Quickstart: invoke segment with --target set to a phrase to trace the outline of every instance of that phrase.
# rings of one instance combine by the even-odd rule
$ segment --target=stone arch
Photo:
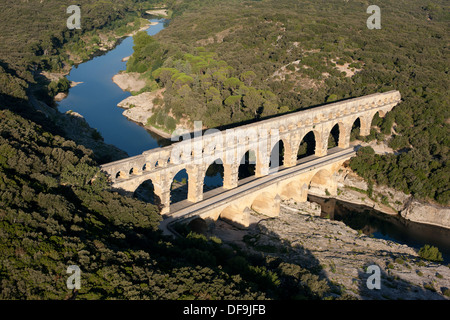
[[[248,209],[244,210],[239,209],[236,205],[229,205],[223,210],[221,212],[219,216],[222,219],[235,225],[239,227],[248,227],[250,223],[250,213]]]
[[[281,139],[276,142],[271,150],[269,164],[270,170],[275,170],[280,167],[283,166],[286,159],[286,148],[290,148],[289,144],[284,141]]]
[[[297,181],[293,181],[288,183],[282,188],[281,193],[281,198],[286,200],[288,199],[292,199],[297,202],[303,202],[307,201],[308,187],[305,182]]]
[[[247,151],[239,158],[238,156],[238,161],[239,166],[238,171],[238,180],[246,178],[252,176],[256,174],[257,156],[257,151],[256,151],[252,149],[247,149]]]
[[[257,150],[256,146],[252,146],[240,147],[238,146],[235,160],[240,164],[241,164],[245,156],[249,154],[249,153],[253,154],[252,159],[253,164],[256,164],[257,158]]]
[[[139,175],[140,172],[138,168],[136,167],[132,167],[129,172],[129,176],[135,175]]]
[[[361,119],[359,116],[352,121],[350,123],[351,127],[350,128],[350,141],[354,141],[355,140],[360,136],[361,130]]]
[[[337,192],[337,184],[334,176],[329,170],[325,169],[321,169],[317,171],[311,179],[308,188],[308,192],[319,195],[324,196],[335,195]]]
[[[280,196],[267,192],[263,192],[255,198],[251,205],[251,209],[261,214],[263,214],[269,217],[274,217],[279,216],[280,212],[280,208],[281,200]]]
[[[340,122],[335,123],[331,129],[328,133],[327,145],[327,149],[333,148],[338,146],[344,148],[348,145],[347,141],[347,137],[348,133],[346,132],[347,130],[343,122],[339,121]]]
[[[376,113],[380,114],[379,115],[379,117],[384,118],[387,112],[381,109],[378,109],[380,110],[376,110],[378,111],[374,113],[372,117],[375,116]]]
[[[205,168],[202,174],[203,184],[203,192],[205,192],[224,186],[224,170],[225,172],[224,165],[222,159],[218,158],[216,160],[212,161],[209,165],[205,165]]]
[[[144,164],[142,168],[143,173],[144,172],[149,171],[153,168],[151,168],[151,163],[148,162]]]
[[[127,179],[128,177],[127,173],[124,171],[120,171],[116,173],[116,179]]]
[[[315,154],[318,142],[318,137],[320,141],[320,135],[317,131],[313,130],[310,130],[301,137],[300,142],[298,145],[297,150],[297,160],[301,160],[299,159]]]
[[[385,117],[386,114],[387,113],[382,110],[377,110],[376,113],[375,111],[371,117],[371,127],[374,126],[380,126],[382,121],[380,120]]]
[[[162,204],[161,199],[161,195],[156,188],[154,183],[152,179],[150,178],[151,179],[147,179],[140,184],[136,189],[133,194],[134,197],[142,201],[156,205],[157,205],[160,209]]]

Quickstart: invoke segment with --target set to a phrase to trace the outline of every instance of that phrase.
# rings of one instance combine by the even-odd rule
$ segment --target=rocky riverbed
[[[415,249],[386,240],[371,238],[346,226],[343,222],[320,218],[320,207],[313,203],[296,203],[291,200],[282,202],[280,216],[276,218],[268,218],[253,212],[252,218],[254,222],[248,230],[242,230],[232,226],[221,220],[216,222],[213,234],[224,241],[233,243],[250,252],[261,252],[275,257],[279,257],[285,261],[320,270],[319,275],[333,284],[341,288],[341,294],[346,293],[360,299],[450,299],[450,266],[434,263],[420,259]],[[366,272],[367,266],[376,265],[381,269],[381,289],[368,290],[367,279],[371,274]]]

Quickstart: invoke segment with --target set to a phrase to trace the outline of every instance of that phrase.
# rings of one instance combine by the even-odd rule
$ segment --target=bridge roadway
[[[207,192],[205,194],[204,200],[196,203],[193,203],[186,200],[173,204],[169,214],[163,217],[164,220],[160,223],[160,229],[167,235],[178,235],[172,226],[175,222],[179,222],[196,218],[207,218],[209,211],[225,203],[231,203],[235,200],[257,191],[262,188],[280,181],[321,167],[342,160],[346,160],[356,155],[357,146],[344,149],[337,147],[328,150],[328,155],[320,157],[313,155],[298,160],[296,166],[287,168],[280,166],[277,171],[263,177],[257,178],[255,176],[240,180],[238,187],[228,190],[221,187]]]

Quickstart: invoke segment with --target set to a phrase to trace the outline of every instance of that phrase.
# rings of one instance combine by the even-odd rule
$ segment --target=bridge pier
[[[270,170],[269,162],[257,161],[255,168],[255,176],[258,177],[262,177],[268,175]]]
[[[154,194],[160,198],[160,204],[159,206],[161,210],[161,215],[166,215],[170,213],[170,189],[164,190],[161,188],[154,185]]]
[[[226,163],[223,164],[224,170],[224,176],[223,185],[224,189],[232,189],[237,187],[238,185],[239,163],[225,164]]]
[[[361,124],[360,131],[360,135],[362,136],[366,136],[370,135],[371,125],[372,120],[374,115],[370,116],[366,116],[360,117],[360,126]]]
[[[203,200],[203,193],[204,177],[202,174],[205,170],[201,170],[200,166],[190,165],[187,170],[189,179],[188,180],[188,196],[187,200],[194,203],[198,202]]]

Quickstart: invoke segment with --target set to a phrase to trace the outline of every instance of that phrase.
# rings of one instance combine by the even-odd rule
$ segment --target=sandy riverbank
[[[147,83],[144,79],[140,79],[141,74],[137,73],[127,73],[123,72],[125,73],[120,73],[113,76],[112,81],[117,85],[124,91],[134,92],[138,92],[139,91],[145,87]]]
[[[164,17],[168,17],[168,10],[166,9],[156,9],[154,10],[147,10],[146,13],[150,15],[160,16]]]
[[[159,24],[159,22],[149,22],[149,23],[143,26],[138,30],[134,31],[133,32],[126,35],[127,37],[130,36],[134,36],[137,32],[141,31],[145,31],[146,30],[152,26]]]

